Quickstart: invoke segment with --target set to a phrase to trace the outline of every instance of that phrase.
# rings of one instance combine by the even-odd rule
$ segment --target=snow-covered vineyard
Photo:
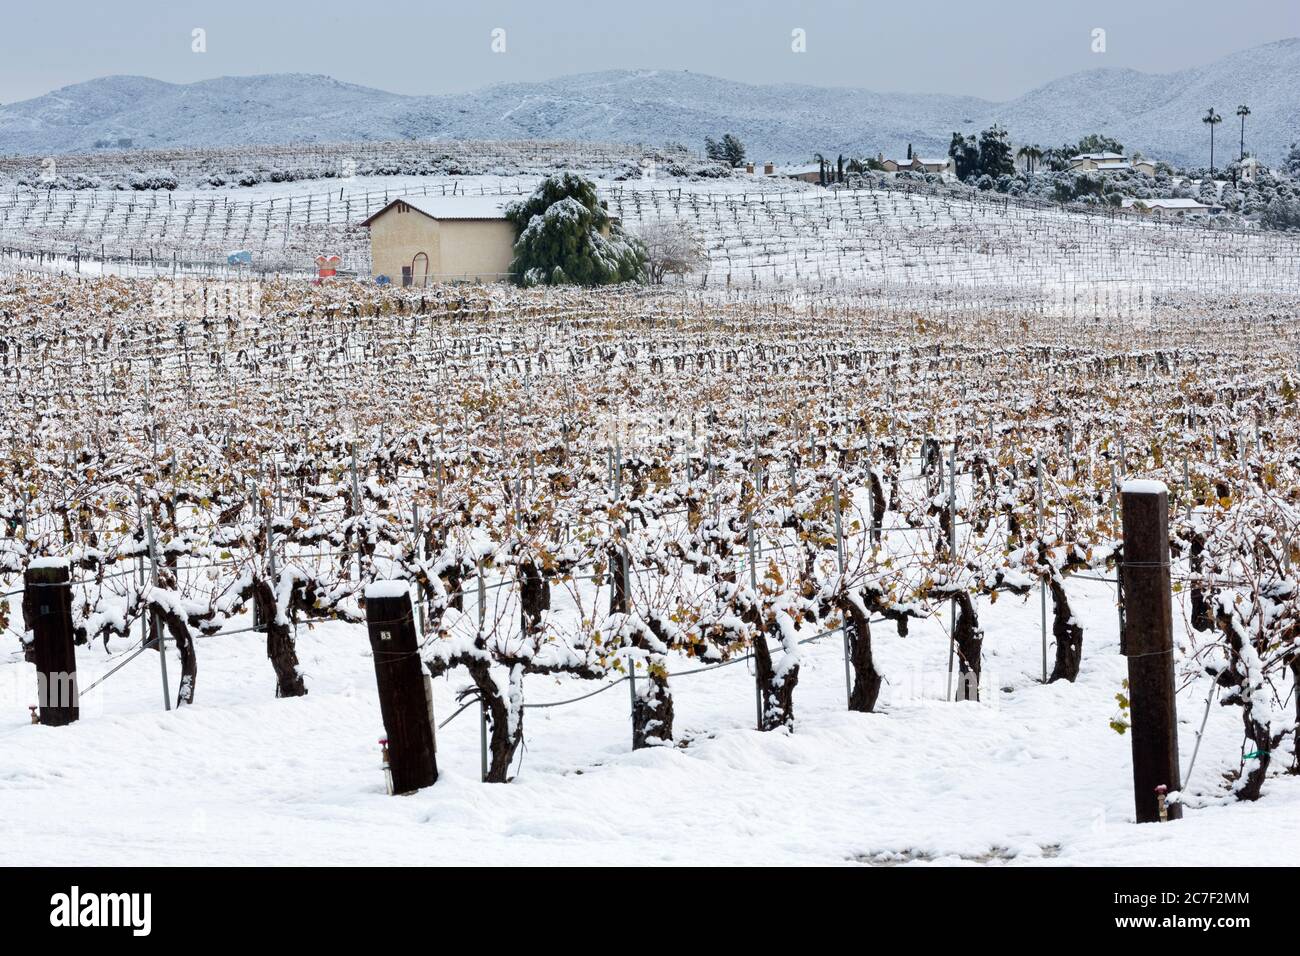
[[[369,267],[368,242],[359,222],[399,195],[523,195],[548,173],[575,168],[612,185],[652,169],[686,175],[700,168],[716,173],[683,148],[571,142],[448,141],[269,146],[220,149],[128,151],[47,157],[0,157],[0,269],[20,261],[23,268],[123,275],[225,275],[226,253],[236,247],[254,252],[259,273],[306,274],[314,256],[325,252],[340,255],[345,271],[365,273]],[[785,183],[766,183],[759,188],[778,188]]]
[[[7,647],[0,661],[0,780],[8,828],[0,859],[139,863],[182,848],[198,862],[376,862],[535,862],[969,862],[1220,863],[1225,845],[1251,843],[1252,860],[1289,863],[1296,846],[1300,491],[1297,296],[1153,292],[1106,317],[1045,307],[1041,292],[870,285],[820,292],[729,287],[601,292],[470,287],[401,290],[376,286],[20,277],[0,280],[1,525]],[[1168,486],[1183,818],[1176,826],[1135,827],[1116,572],[1123,553],[1118,488],[1137,477]],[[367,600],[409,596],[438,726],[438,783],[402,800],[386,796]],[[81,719],[65,727],[32,726],[33,678],[24,573],[70,573]],[[809,236],[921,197],[843,192],[789,213]]]
[[[1105,213],[970,194],[955,196],[933,188],[890,185],[886,188],[826,190],[814,187],[747,195],[619,191],[610,208],[630,223],[679,218],[703,235],[709,261],[707,282],[750,285],[823,286],[932,285],[947,287],[1036,287],[1049,291],[1109,283],[1164,290],[1300,291],[1300,243],[1281,234],[1222,232],[1178,223],[1143,221]]]
[[[684,222],[707,255],[707,266],[683,280],[696,287],[726,286],[828,288],[903,285],[979,288],[1009,285],[1037,288],[1050,297],[1075,297],[1085,288],[1293,293],[1300,291],[1300,242],[1283,232],[1219,230],[1110,212],[881,180],[863,188],[824,189],[804,183],[740,175],[729,179],[613,178],[596,156],[581,165],[600,186],[602,198],[630,231],[663,221]],[[233,248],[251,252],[250,275],[310,275],[318,254],[339,254],[341,271],[362,276],[370,273],[369,237],[360,222],[400,196],[526,196],[542,176],[518,172],[511,174],[356,177],[333,187],[318,181],[262,185],[243,190],[120,191],[16,189],[0,193],[0,271],[31,270],[146,277],[184,275],[227,278],[246,274],[226,261]]]

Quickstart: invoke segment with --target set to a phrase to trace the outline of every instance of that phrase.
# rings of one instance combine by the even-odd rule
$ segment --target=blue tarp
[[[227,260],[229,265],[251,265],[252,261],[252,256],[250,251],[236,251],[227,254]]]

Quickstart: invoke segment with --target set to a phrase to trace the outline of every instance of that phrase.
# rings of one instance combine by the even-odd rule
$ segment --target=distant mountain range
[[[1008,128],[1014,142],[1052,146],[1100,131],[1153,158],[1207,164],[1209,132],[1199,119],[1212,104],[1225,118],[1217,130],[1218,157],[1236,156],[1238,135],[1237,105],[1248,103],[1247,148],[1271,164],[1300,136],[1300,37],[1244,50],[1200,67],[1162,75],[1115,69],[1089,70],[1059,79],[1002,104],[972,97],[789,85],[750,85],[692,72],[616,71],[571,75],[544,82],[503,84],[455,95],[405,96],[302,73],[223,78],[178,85],[144,77],[114,76],[69,86],[37,98],[0,107],[0,153],[49,154],[83,151],[127,139],[136,148],[428,139],[565,139],[656,144],[678,142],[699,150],[705,134],[736,133],[755,160],[806,160],[813,154],[900,155],[910,143],[919,152],[945,154],[952,131],[975,132],[996,121]]]

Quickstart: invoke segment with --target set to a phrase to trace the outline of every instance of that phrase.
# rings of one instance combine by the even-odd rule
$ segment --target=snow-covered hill
[[[0,107],[0,152],[38,154],[77,151],[126,138],[137,148],[438,138],[505,139],[577,139],[658,144],[675,141],[699,148],[703,135],[735,132],[756,158],[805,159],[813,153],[898,154],[911,142],[921,152],[945,151],[952,131],[973,132],[997,120],[1010,128],[1014,141],[1053,145],[1101,131],[1150,156],[1188,163],[1208,161],[1208,134],[1199,117],[1213,104],[1226,119],[1217,132],[1223,156],[1234,155],[1237,139],[1236,105],[1247,102],[1253,111],[1247,126],[1247,146],[1268,161],[1275,161],[1300,134],[1300,37],[1238,52],[1207,65],[1161,76],[1130,70],[1094,70],[1063,77],[1004,104],[963,96],[927,95],[791,85],[756,86],[685,71],[615,71],[571,75],[544,82],[500,84],[469,93],[440,96],[403,96],[307,74],[225,77],[184,85],[119,75],[70,86],[35,99]]]

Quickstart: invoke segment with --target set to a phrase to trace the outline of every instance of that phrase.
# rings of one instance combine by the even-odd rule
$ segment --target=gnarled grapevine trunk
[[[300,672],[295,643],[290,626],[278,620],[275,595],[272,585],[267,579],[260,579],[254,582],[253,596],[266,627],[267,643],[267,655],[271,662],[277,678],[276,698],[303,696],[308,692]]]
[[[957,591],[951,596],[958,606],[953,638],[959,663],[959,679],[955,701],[979,700],[979,686],[982,667],[982,650],[983,632],[979,627],[978,620],[970,594],[965,591]]]
[[[1052,682],[1062,679],[1072,682],[1077,679],[1081,664],[1083,629],[1074,618],[1063,583],[1058,577],[1052,576],[1048,581],[1053,603],[1053,634],[1056,644],[1055,663],[1048,682]]]
[[[674,704],[666,672],[663,666],[662,655],[657,655],[652,651],[648,672],[644,680],[639,677],[636,683],[636,696],[633,703],[633,749],[639,749],[654,745],[672,744],[673,737]],[[660,644],[667,648],[668,639],[658,620],[651,616],[647,624]],[[636,644],[643,647],[647,643],[643,638],[638,638]]]
[[[532,561],[521,565],[519,569],[519,588],[521,612],[521,625],[523,634],[527,636],[536,635],[541,629],[541,619],[543,612],[549,610],[551,603],[550,585],[538,567]]]
[[[637,678],[637,695],[633,705],[633,749],[640,749],[654,745],[671,744],[674,713],[673,700],[666,676],[657,672],[650,672],[645,679]]]
[[[1271,762],[1272,751],[1283,741],[1285,730],[1273,735],[1267,707],[1261,708],[1262,713],[1257,713],[1256,695],[1261,693],[1263,680],[1250,665],[1252,658],[1258,666],[1259,656],[1247,652],[1246,640],[1231,617],[1221,612],[1216,617],[1216,623],[1228,639],[1231,655],[1229,669],[1219,675],[1219,683],[1231,689],[1221,703],[1241,705],[1244,733],[1253,746],[1252,753],[1243,757],[1242,777],[1235,789],[1237,800],[1252,801],[1259,799]]]
[[[871,535],[873,543],[878,546],[882,543],[883,523],[886,511],[886,501],[881,482],[875,470],[869,471],[870,491],[872,502],[872,518]]]
[[[1254,718],[1254,709],[1248,701],[1243,706],[1243,720],[1246,736],[1254,745],[1253,755],[1244,758],[1243,781],[1236,791],[1236,797],[1243,801],[1259,800],[1271,761],[1271,748],[1276,745],[1268,731],[1268,726]]]
[[[756,681],[759,689],[761,713],[759,719],[759,729],[765,731],[793,726],[793,693],[799,677],[799,667],[797,663],[778,672],[767,644],[768,628],[764,627],[761,613],[755,608],[746,613],[746,619],[754,628],[753,650],[756,667]],[[773,636],[778,636],[774,625],[771,629]]]
[[[1292,671],[1295,702],[1296,718],[1292,733],[1293,751],[1293,763],[1289,773],[1294,774],[1300,774],[1300,654],[1294,654],[1290,659],[1289,665]]]
[[[486,712],[488,731],[488,753],[489,759],[485,782],[508,783],[508,773],[522,739],[522,685],[523,665],[517,664],[511,665],[509,675],[509,697],[503,697],[486,660],[474,659],[465,662]]]
[[[193,640],[186,622],[176,614],[154,607],[151,611],[165,626],[174,640],[181,663],[181,672],[177,695],[177,707],[193,703],[197,673],[197,663]]]
[[[1205,632],[1213,629],[1214,623],[1208,598],[1213,593],[1206,589],[1197,587],[1191,589],[1190,595],[1191,611],[1191,624],[1196,631]],[[1189,551],[1189,567],[1193,574],[1200,574],[1203,569],[1205,540],[1204,536],[1198,533],[1192,533]]]
[[[608,553],[610,582],[609,614],[628,613],[629,609],[629,595],[627,594],[628,576],[630,572],[629,558],[626,552],[617,547],[611,547]]]
[[[457,561],[450,564],[440,575],[448,596],[447,602],[448,606],[460,612],[464,612],[464,578],[462,565]]]
[[[874,666],[869,619],[858,602],[846,595],[841,595],[835,603],[843,618],[844,633],[848,640],[849,656],[853,677],[848,706],[850,710],[860,712],[872,712],[880,692],[882,677]]]

